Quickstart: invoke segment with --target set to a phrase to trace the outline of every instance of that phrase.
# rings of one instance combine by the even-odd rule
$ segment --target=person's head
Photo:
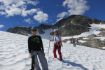
[[[54,35],[57,35],[57,32],[55,30]]]
[[[54,34],[55,35],[60,35],[59,31],[55,31]]]
[[[37,29],[32,29],[31,31],[32,35],[36,35],[38,31]]]

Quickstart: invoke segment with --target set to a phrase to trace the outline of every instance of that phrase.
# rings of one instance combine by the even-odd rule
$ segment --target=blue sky
[[[105,20],[105,7],[104,9],[105,4],[105,0],[0,0],[0,30],[5,30],[11,27],[18,26],[33,26],[38,25],[42,23],[53,24],[57,21],[67,16],[74,15],[84,15],[89,17],[98,19],[103,20]]]

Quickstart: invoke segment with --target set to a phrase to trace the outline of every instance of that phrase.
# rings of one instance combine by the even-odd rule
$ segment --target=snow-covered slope
[[[75,38],[82,37],[86,37],[93,34],[98,35],[100,33],[100,29],[105,29],[105,24],[91,24],[90,30],[87,32],[81,33],[80,35],[76,35],[72,36],[71,38],[71,36],[67,37],[62,37],[64,41],[64,39],[72,38],[72,37]]]
[[[60,61],[56,59],[53,59],[53,52],[52,54],[53,48],[53,42],[50,42],[49,54],[48,55],[49,40],[45,39],[43,39],[45,52],[46,53],[46,57],[48,61],[49,69],[50,70],[105,70],[105,51],[103,50],[96,49],[82,46],[73,47],[73,45],[71,44],[67,44],[63,43],[62,51],[63,55],[63,60],[64,58],[63,62]],[[27,47],[27,41],[28,37],[26,36],[15,34],[4,32],[0,31],[0,70],[28,70],[30,69],[30,65],[31,59],[30,60],[28,52]]]

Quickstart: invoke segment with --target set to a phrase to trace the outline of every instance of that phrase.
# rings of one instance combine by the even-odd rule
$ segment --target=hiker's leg
[[[34,52],[34,55],[35,65],[34,69],[35,67],[35,70],[41,70],[39,64],[37,54],[39,52]]]
[[[54,58],[57,58],[56,52],[57,48],[55,44],[54,46],[53,53],[54,54]]]
[[[32,61],[31,66],[31,70],[34,70],[35,63],[35,59],[33,55],[31,58],[32,58],[31,63]]]
[[[62,56],[61,49],[61,45],[58,49],[59,59],[62,60]]]
[[[42,66],[42,70],[48,70],[48,66],[47,61],[43,52],[39,51],[38,54],[39,59]]]

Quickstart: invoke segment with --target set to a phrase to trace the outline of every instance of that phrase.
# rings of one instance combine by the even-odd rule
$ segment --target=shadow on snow
[[[77,67],[81,68],[83,70],[89,70],[83,66],[83,65],[72,62],[71,62],[68,60],[64,60],[61,62],[66,63],[67,63],[67,66],[71,65]]]

